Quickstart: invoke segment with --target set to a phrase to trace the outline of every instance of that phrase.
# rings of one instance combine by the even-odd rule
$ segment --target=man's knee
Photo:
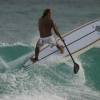
[[[59,49],[61,54],[65,53],[64,52],[64,46],[62,45],[57,45],[59,44],[56,45],[58,49]]]

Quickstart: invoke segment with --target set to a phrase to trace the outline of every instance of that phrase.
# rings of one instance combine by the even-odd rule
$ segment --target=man
[[[58,37],[61,37],[55,26],[51,17],[51,10],[49,9],[45,9],[42,16],[39,20],[39,21],[38,25],[39,24],[38,28],[39,26],[40,38],[37,43],[36,45],[35,52],[35,58],[32,57],[31,59],[33,62],[38,61],[38,58],[41,45],[42,46],[45,44],[49,44],[54,46],[55,45],[60,51],[60,53],[64,53],[64,47],[59,45],[59,43],[58,45],[52,34],[51,30],[53,29],[55,33]]]

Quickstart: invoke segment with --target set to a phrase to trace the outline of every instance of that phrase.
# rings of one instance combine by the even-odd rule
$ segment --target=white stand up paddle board
[[[93,47],[97,44],[99,43],[100,45],[100,19],[96,19],[98,20],[92,21],[90,22],[77,28],[73,30],[68,33],[66,33],[63,37],[64,40],[66,44],[69,49],[70,53],[74,56],[75,55],[79,55],[79,54],[84,52],[89,49]],[[64,49],[64,54],[60,54],[59,50],[55,47],[51,48],[50,46],[47,46],[41,50],[39,56],[39,60],[35,63],[40,62],[46,61],[47,58],[54,55],[59,55],[63,57],[68,57],[69,55],[68,51],[67,51],[65,47]],[[29,66],[34,63],[30,60],[30,57],[28,61],[25,61],[27,62],[23,65],[25,66]],[[62,40],[58,40],[58,42],[60,41]]]

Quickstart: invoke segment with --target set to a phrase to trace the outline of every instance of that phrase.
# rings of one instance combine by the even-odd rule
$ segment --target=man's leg
[[[57,44],[56,46],[62,55],[64,52],[64,46]]]
[[[38,45],[36,45],[35,52],[35,60],[38,60],[39,53],[40,49]]]
[[[35,52],[35,58],[32,57],[31,59],[33,62],[38,61],[38,58],[40,49],[39,44],[39,40],[36,45]]]
[[[49,40],[49,45],[50,43],[52,48],[52,46],[56,46],[62,55],[64,52],[64,46],[59,44],[59,42],[58,44],[54,37],[50,37]]]

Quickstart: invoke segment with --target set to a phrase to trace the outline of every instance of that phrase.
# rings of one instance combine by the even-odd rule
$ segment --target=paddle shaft
[[[70,52],[68,47],[67,46],[65,42],[62,38],[60,34],[59,35],[60,39],[61,39],[65,46],[73,62],[75,64],[74,58],[72,56]]]
[[[75,62],[67,46],[66,45],[65,41],[63,41],[64,44],[71,58],[73,62],[74,64]]]

